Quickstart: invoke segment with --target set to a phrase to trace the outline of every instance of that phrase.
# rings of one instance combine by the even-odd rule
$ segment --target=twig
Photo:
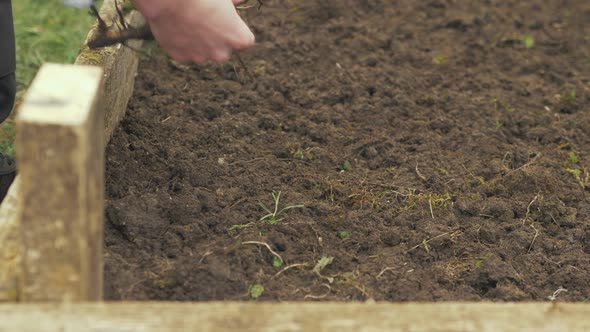
[[[385,272],[389,271],[393,271],[396,269],[392,267],[387,267],[383,269],[376,277],[376,279],[382,278],[381,277]]]
[[[247,242],[242,242],[242,244],[251,244],[264,246],[269,250],[271,254],[278,258],[281,262],[285,262],[284,261],[280,255],[273,250],[272,249],[269,244],[265,243],[266,242],[252,241],[245,241]]]
[[[551,301],[555,301],[559,295],[560,294],[563,292],[565,292],[569,291],[561,286],[551,295],[547,298]]]
[[[107,32],[108,28],[105,22],[101,17],[98,10],[94,4],[90,6],[90,10],[93,16],[95,16],[98,22],[98,31],[103,33]]]
[[[406,251],[406,253],[407,253],[420,247],[424,245],[426,250],[429,251],[427,244],[432,241],[441,237],[451,234],[451,235],[455,233],[453,232],[446,232],[432,238],[423,240],[422,243],[419,244],[413,247]]]
[[[527,251],[528,254],[531,250],[535,241],[539,234],[539,231],[533,226],[535,225],[531,223],[530,226],[535,230],[535,234],[533,238]]]
[[[524,225],[527,220],[529,220],[530,209],[531,207],[535,202],[538,198],[539,195],[537,194],[534,198],[528,205],[527,207],[525,216],[522,220],[522,224]]]
[[[117,32],[115,31],[110,31],[104,32],[98,35],[92,40],[88,42],[88,46],[90,49],[94,49],[108,46],[124,42],[131,39],[139,39],[148,40],[153,39],[153,35],[148,24],[140,27],[131,27]]]
[[[528,161],[523,165],[515,169],[514,171],[518,171],[526,168],[531,165],[540,158],[541,154],[542,153],[536,153],[534,157]]]
[[[234,54],[240,65],[244,70],[245,71],[247,76],[253,81],[255,80],[253,75],[250,72],[248,68],[245,64],[243,60],[239,54],[237,53]]]
[[[427,182],[427,178],[423,175],[421,173],[418,168],[418,164],[417,163],[415,170],[417,175],[422,181]]]
[[[309,294],[304,297],[304,299],[309,299],[307,298],[314,299],[321,299],[326,297],[330,294],[331,290],[331,289],[330,285],[326,284],[322,284],[321,286],[325,287],[328,289],[326,293],[321,295],[315,295]]]
[[[429,200],[429,204],[430,212],[433,220],[434,219],[435,219],[433,211],[432,198],[430,198]]]
[[[281,274],[287,270],[292,268],[299,267],[303,267],[308,266],[308,263],[297,263],[286,266],[270,278],[273,279]]]
[[[344,72],[349,78],[352,82],[356,82],[357,80],[350,72],[339,63],[336,63],[336,67]]]
[[[212,254],[214,253],[211,251],[206,251],[201,257],[199,261],[199,264],[201,264],[207,256],[211,255]]]
[[[549,213],[550,216],[553,222],[558,226],[560,226],[560,224],[559,224],[551,213]]]

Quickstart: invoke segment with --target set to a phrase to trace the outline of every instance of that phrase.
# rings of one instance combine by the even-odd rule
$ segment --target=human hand
[[[204,63],[210,60],[221,62],[227,61],[230,57],[233,50],[242,49],[253,45],[255,40],[253,34],[238,14],[235,7],[242,0],[134,0],[134,4],[146,19],[154,36],[162,48],[175,60],[179,62],[189,62]]]

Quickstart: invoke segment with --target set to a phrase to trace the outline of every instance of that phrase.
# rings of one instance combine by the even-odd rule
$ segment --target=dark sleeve
[[[15,71],[16,66],[15,43],[13,22],[11,0],[0,0],[0,78]]]

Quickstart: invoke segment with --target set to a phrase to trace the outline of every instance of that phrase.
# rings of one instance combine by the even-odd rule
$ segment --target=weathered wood
[[[410,303],[406,304],[318,303],[155,303],[138,303],[32,304],[12,305],[0,305],[0,331],[82,332],[86,331],[117,332],[151,332],[196,331],[205,332],[264,331],[268,332],[289,331],[314,332],[333,331],[373,331],[490,332],[531,332],[590,331],[590,304],[515,303],[447,303],[429,304]]]
[[[105,142],[109,140],[127,108],[127,104],[132,94],[138,65],[138,57],[136,51],[121,45],[116,45],[98,50],[89,50],[86,46],[82,49],[75,62],[76,65],[93,65],[102,67],[104,71],[103,89],[104,93],[99,104],[99,112],[104,115],[105,122],[104,135]],[[18,299],[18,292],[16,280],[20,279],[21,241],[16,216],[16,201],[20,191],[17,185],[21,176],[18,176],[0,207],[0,301],[13,301]],[[105,0],[101,9],[101,16],[108,22],[114,22],[116,11],[114,7],[114,0]],[[139,13],[134,12],[127,18],[132,25],[140,25],[144,20]],[[140,49],[142,41],[134,41],[129,44],[136,49]],[[96,32],[96,26],[89,31],[87,40],[91,38]]]
[[[16,272],[20,270],[20,257],[22,251],[18,225],[16,222],[8,222],[16,219],[16,214],[17,208],[15,191],[18,191],[20,179],[21,178],[17,177],[9,190],[8,194],[0,208],[0,302],[5,301],[16,301],[18,297],[17,285],[18,276]]]
[[[28,91],[17,117],[17,160],[20,176],[20,196],[17,203],[17,215],[20,225],[24,253],[22,257],[21,298],[26,301],[47,300],[102,300],[102,259],[104,204],[104,145],[103,118],[95,106],[101,95],[103,71],[99,67],[46,64],[40,70]]]
[[[76,59],[75,64],[80,65],[90,65],[99,66],[104,69],[104,95],[99,106],[101,114],[104,114],[105,122],[105,143],[109,140],[126,111],[128,102],[132,95],[139,61],[136,50],[140,49],[143,44],[141,40],[128,41],[128,47],[120,44],[108,47],[92,50],[85,46]],[[115,0],[105,0],[100,12],[101,17],[107,22],[118,22],[118,16],[115,6]],[[127,17],[127,22],[133,26],[140,26],[145,22],[140,13],[136,11],[132,11]],[[97,34],[97,30],[95,26],[88,34],[85,45]]]

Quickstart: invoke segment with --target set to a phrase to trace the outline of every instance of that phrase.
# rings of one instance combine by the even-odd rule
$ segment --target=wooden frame
[[[228,303],[222,302],[200,303],[172,303],[137,302],[129,303],[41,304],[0,305],[0,331],[83,332],[87,331],[122,332],[157,332],[189,331],[212,332],[258,331],[274,332],[299,331],[304,332],[359,331],[474,332],[541,332],[590,331],[589,306],[574,304],[529,303],[518,304],[510,303],[441,303],[437,304],[417,303],[402,304],[382,303],[365,304],[361,303]]]
[[[121,45],[117,45],[97,50],[83,49],[78,56],[75,62],[76,66],[94,66],[99,67],[103,70],[103,74],[100,93],[96,111],[103,116],[104,143],[108,142],[114,130],[125,113],[128,101],[133,91],[134,82],[138,64],[137,54],[133,49]],[[21,281],[22,276],[22,256],[23,250],[20,230],[21,225],[17,217],[17,202],[21,192],[21,176],[18,174],[6,197],[0,206],[0,301],[14,301],[23,298]],[[114,0],[106,0],[101,9],[101,15],[107,22],[113,22],[117,14],[114,4]],[[137,12],[133,12],[128,18],[129,22],[134,25],[142,24],[143,18]],[[141,47],[141,41],[132,41],[129,46],[136,49]],[[89,31],[87,40],[92,39],[97,32],[96,27]],[[36,92],[29,90],[25,99]],[[52,81],[44,84],[55,85],[56,81]],[[27,105],[22,104],[17,114]],[[67,82],[68,78],[61,76],[57,76]]]
[[[102,299],[102,243],[104,147],[124,113],[132,91],[138,61],[134,51],[119,45],[98,52],[86,50],[81,53],[74,66],[47,64],[40,71],[19,111],[17,121],[19,174],[0,210],[0,301],[9,301],[0,305],[0,331],[309,331],[590,331],[590,304],[554,303],[336,303],[305,302],[297,303],[239,302],[182,303],[168,302],[88,302]],[[41,163],[55,171],[49,178],[38,170]],[[107,0],[103,6],[102,13],[113,13],[113,0]],[[142,20],[135,13],[131,20]]]
[[[74,66],[46,64],[39,71],[17,116],[17,158],[19,166],[20,186],[19,198],[17,202],[17,219],[20,225],[23,252],[21,261],[20,298],[26,301],[37,300],[102,300],[102,261],[104,206],[104,156],[103,119],[96,107],[101,94],[103,70],[98,67]]]

